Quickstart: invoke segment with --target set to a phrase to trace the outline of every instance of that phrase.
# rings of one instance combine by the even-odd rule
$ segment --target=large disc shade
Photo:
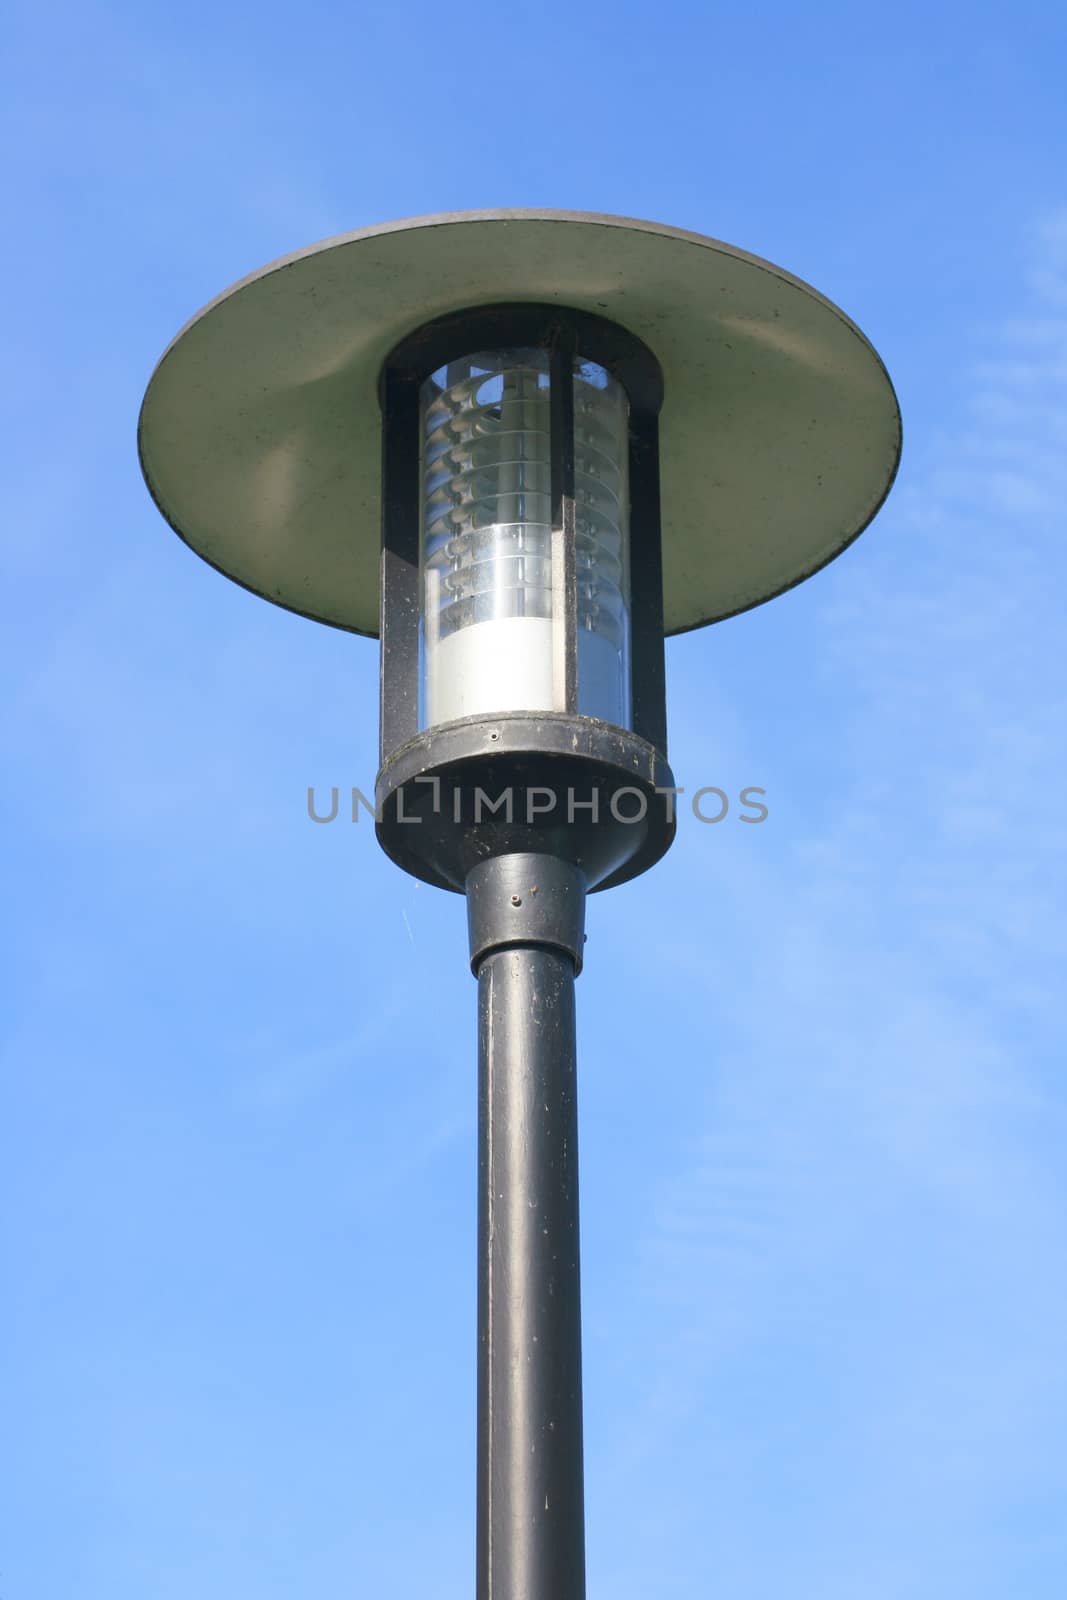
[[[662,365],[665,397],[660,422],[665,632],[676,633],[735,614],[781,593],[831,560],[867,525],[889,490],[900,453],[900,412],[887,373],[870,343],[835,305],[780,268],[712,239],[650,223],[586,213],[506,210],[447,214],[362,229],[284,257],[238,283],[196,315],[169,347],[151,379],[142,409],[138,439],[145,478],[162,513],[186,542],[213,566],[267,599],[318,620],[371,636],[378,634],[382,451],[378,380],[386,354],[416,327],[448,312],[499,302],[557,303],[613,320],[645,341]]]

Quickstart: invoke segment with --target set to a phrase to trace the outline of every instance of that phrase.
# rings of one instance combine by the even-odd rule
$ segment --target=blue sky
[[[768,789],[764,826],[682,824],[671,856],[639,882],[594,901],[579,998],[589,1599],[1047,1600],[1061,1593],[1067,1484],[1067,1098],[1063,1085],[1063,506],[1067,497],[1067,25],[1059,6],[643,5],[182,6],[15,7],[6,42],[8,383],[3,394],[6,949],[0,1593],[4,1600],[264,1600],[467,1596],[473,1591],[475,990],[466,970],[462,903],[409,881],[383,858],[366,826],[307,822],[306,785],[371,784],[376,760],[376,649],[266,606],[209,572],[166,530],[139,481],[133,433],[143,385],[168,338],[203,301],[258,264],[316,238],[389,218],[468,206],[539,205],[623,212],[706,232],[776,260],[840,302],[886,358],[905,414],[905,463],[887,510],[840,562],[771,606],[670,644],[671,757],[680,783]]]

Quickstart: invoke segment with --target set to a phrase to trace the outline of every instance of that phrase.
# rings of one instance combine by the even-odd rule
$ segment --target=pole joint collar
[[[468,873],[465,884],[472,970],[476,976],[483,958],[498,950],[520,946],[534,946],[558,949],[572,958],[576,976],[583,968],[585,877],[579,868],[560,858],[543,854],[518,852],[487,858]]]

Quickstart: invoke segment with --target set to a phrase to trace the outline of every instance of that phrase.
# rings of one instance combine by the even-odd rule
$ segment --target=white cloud
[[[829,679],[847,674],[852,715],[832,780],[840,799],[830,821],[785,845],[783,854],[692,851],[692,888],[714,898],[734,946],[756,953],[747,982],[681,925],[670,938],[671,981],[702,996],[699,1016],[682,1025],[685,1050],[707,1055],[709,1084],[703,1127],[688,1140],[678,1172],[659,1187],[635,1267],[642,1302],[658,1307],[657,1375],[617,1434],[616,1475],[699,1432],[692,1452],[711,1482],[722,1468],[724,1517],[746,1510],[744,1539],[758,1538],[759,1508],[731,1497],[759,1494],[759,1463],[728,1472],[740,1427],[776,1435],[793,1405],[804,1414],[805,1443],[837,1497],[792,1579],[805,1593],[819,1574],[822,1593],[935,1595],[970,1570],[974,1593],[993,1593],[1012,1570],[1011,1539],[996,1536],[997,1509],[1065,1477],[1060,1447],[1067,1414],[1064,1146],[1067,1105],[1055,1066],[1061,1058],[1064,729],[1067,725],[1062,620],[1067,351],[1067,212],[1039,229],[1028,305],[996,328],[961,376],[966,413],[932,442],[907,443],[903,478],[861,560],[846,560],[822,582],[818,633]],[[743,1557],[724,1531],[749,1595],[781,1592],[777,1548]],[[732,1395],[769,1358],[769,1390],[739,1423]],[[900,1524],[912,1544],[899,1567]]]

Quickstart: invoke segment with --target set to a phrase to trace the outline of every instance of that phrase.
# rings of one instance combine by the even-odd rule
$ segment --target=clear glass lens
[[[465,716],[506,710],[565,710],[559,608],[564,580],[553,559],[549,360],[542,349],[509,349],[462,358],[435,373],[422,387],[422,727]],[[628,414],[625,392],[604,369],[580,360],[575,363],[575,528],[577,589],[578,711],[622,725],[629,723],[628,490]]]
[[[603,368],[580,359],[575,364],[575,465],[578,675],[578,711],[626,727],[630,725],[628,411],[625,390]]]
[[[549,377],[547,352],[522,348],[476,355],[450,364],[429,378],[422,389],[424,499],[422,557],[424,727],[480,712],[551,708],[555,706]]]

